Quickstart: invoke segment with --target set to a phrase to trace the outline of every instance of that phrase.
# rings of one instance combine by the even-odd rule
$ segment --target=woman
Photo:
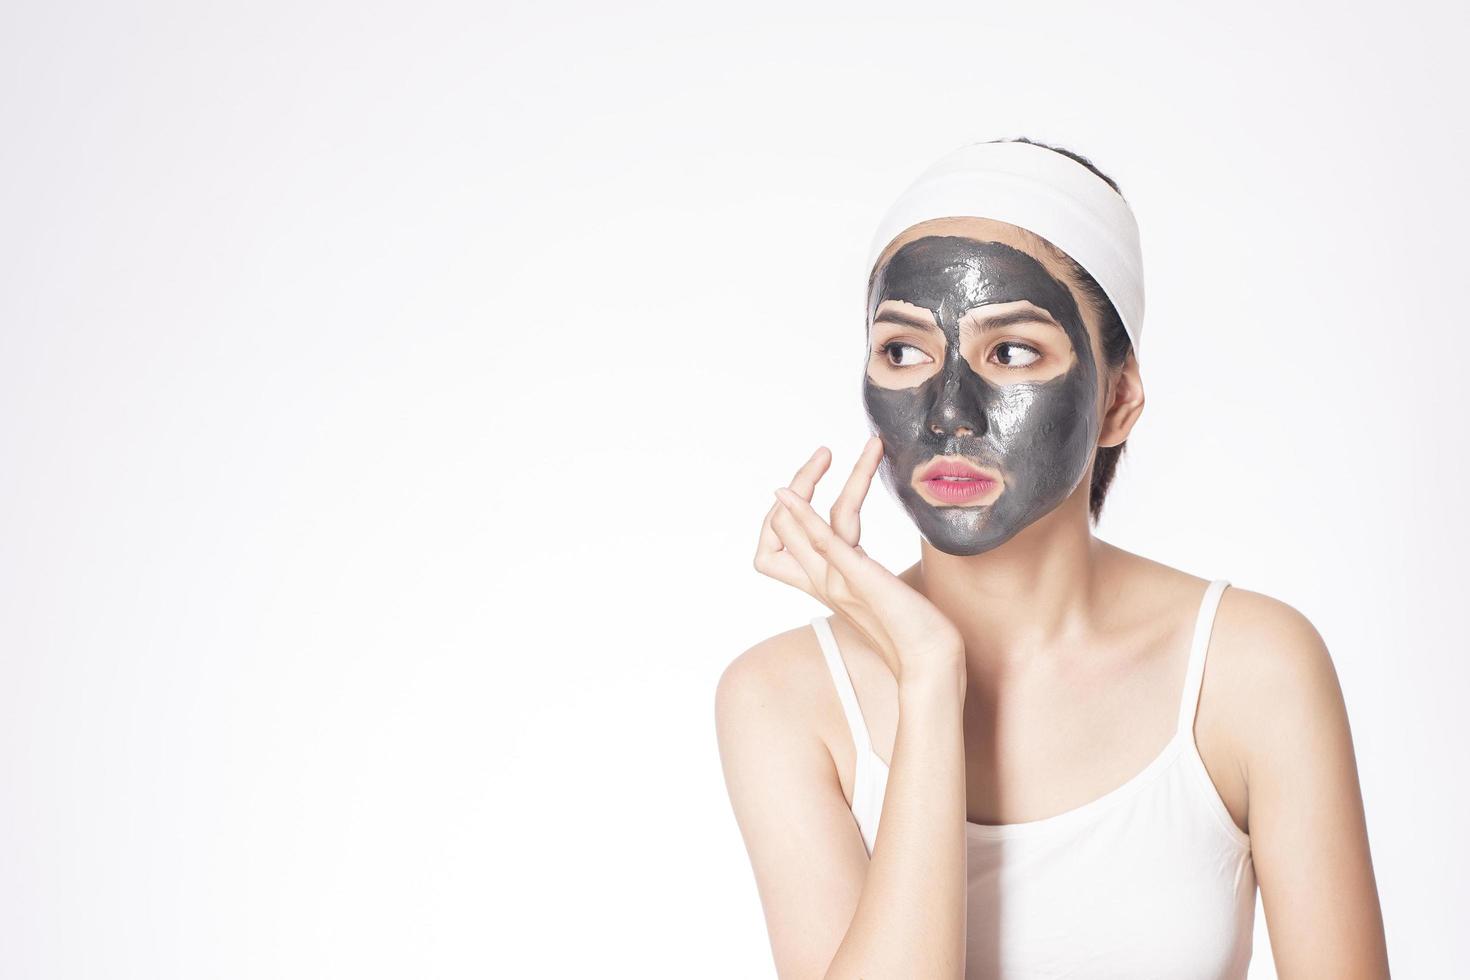
[[[1330,655],[1310,622],[1284,602],[1160,564],[1103,542],[1091,534],[1123,446],[1145,403],[1137,353],[1144,307],[1137,224],[1115,184],[1079,155],[1024,139],[971,144],[936,162],[888,211],[871,248],[864,403],[874,431],[825,519],[810,504],[832,456],[820,447],[773,503],[761,530],[755,568],[820,600],[832,613],[758,643],[726,668],[717,691],[717,729],[728,791],[753,866],[780,977],[1245,977],[1258,882],[1279,977],[1388,977],[1386,950],[1348,721]],[[920,561],[894,576],[859,546],[859,507],[879,471],[921,532]]]

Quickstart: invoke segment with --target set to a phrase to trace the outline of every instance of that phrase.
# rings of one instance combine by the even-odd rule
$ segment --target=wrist
[[[963,658],[957,656],[951,659],[942,659],[913,664],[903,664],[901,675],[897,678],[900,697],[958,694],[962,701],[967,687],[968,677]]]

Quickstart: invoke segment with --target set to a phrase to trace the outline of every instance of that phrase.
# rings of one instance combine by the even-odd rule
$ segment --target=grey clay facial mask
[[[952,236],[932,236],[915,240],[899,248],[874,280],[867,307],[870,326],[882,301],[900,301],[930,310],[946,341],[939,370],[916,387],[883,387],[866,370],[862,394],[870,422],[885,444],[880,474],[932,546],[950,555],[975,555],[997,547],[1055,508],[1077,488],[1095,452],[1100,428],[1097,406],[1099,374],[1086,327],[1070,290],[1033,257],[1006,244]],[[975,307],[1026,300],[1048,312],[1064,329],[1076,356],[1067,371],[1046,380],[999,381],[1006,368],[992,366],[991,381],[974,371],[961,350],[959,321]],[[942,455],[963,457],[1002,474],[1003,490],[991,504],[937,505],[926,500],[912,483],[917,468]],[[992,337],[972,350],[978,358],[993,347]]]

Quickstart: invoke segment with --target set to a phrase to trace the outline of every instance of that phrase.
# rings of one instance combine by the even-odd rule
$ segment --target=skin
[[[1047,510],[1044,480],[1016,477],[1006,490],[1024,486],[1032,507],[950,524],[937,512],[921,531],[919,561],[890,579],[874,574],[868,604],[889,610],[899,582],[942,613],[958,634],[962,695],[953,772],[967,821],[995,824],[1038,820],[1089,802],[1128,780],[1156,755],[1172,734],[1193,616],[1207,580],[1115,547],[1094,537],[1087,513],[1091,459],[1069,493]],[[1320,635],[1299,610],[1268,596],[1235,586],[1224,591],[1212,634],[1193,737],[1216,790],[1235,824],[1249,835],[1277,974],[1282,977],[1389,977],[1385,940],[1347,712],[1332,660]],[[780,976],[825,976],[835,951],[851,952],[860,931],[862,963],[900,962],[914,951],[894,912],[925,893],[902,872],[953,859],[949,834],[896,836],[869,860],[850,813],[856,753],[812,629],[803,624],[754,644],[726,667],[716,694],[717,731],[731,802],[751,856]],[[858,508],[875,471],[899,485],[921,435],[864,453],[827,520],[809,505],[833,458],[824,447],[800,468],[762,527],[762,540],[780,538],[775,554],[800,554],[804,584],[826,593],[838,566],[859,570]],[[928,755],[914,755],[926,737],[904,678],[905,661],[859,620],[835,615],[831,621],[877,752],[891,767],[890,794],[949,787],[950,770],[924,771],[928,759],[947,759],[939,738]],[[1077,298],[1087,341],[1039,322],[965,334],[958,309],[926,307],[941,332],[902,327],[934,361],[916,373],[950,371],[978,394],[1006,382],[1005,340],[1037,347],[1044,356],[1029,367],[1043,383],[1063,376],[1086,357],[1103,366],[1095,311]],[[880,268],[905,244],[934,236],[952,236],[1019,249],[1080,298],[1063,265],[1032,235],[1000,222],[960,217],[924,223],[902,234],[879,259]],[[1099,370],[1092,415],[1098,446],[1125,441],[1145,403],[1137,363],[1130,357],[1122,369]],[[864,383],[892,392],[916,387],[884,373],[871,356]],[[976,450],[987,446],[977,427],[945,434]],[[884,341],[881,317],[869,323],[871,351]],[[938,720],[944,697],[922,702]]]

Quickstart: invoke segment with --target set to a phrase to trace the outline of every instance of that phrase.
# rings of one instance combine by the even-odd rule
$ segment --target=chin
[[[1009,534],[997,539],[969,540],[958,541],[948,538],[925,535],[925,540],[938,551],[957,557],[971,557],[991,551],[1010,540],[1015,534]]]
[[[914,516],[920,533],[931,546],[944,553],[960,557],[975,556],[998,548],[1016,536],[1024,527],[1001,528],[988,523],[992,515],[989,507],[958,508],[954,507],[937,508],[929,507],[927,513]]]

